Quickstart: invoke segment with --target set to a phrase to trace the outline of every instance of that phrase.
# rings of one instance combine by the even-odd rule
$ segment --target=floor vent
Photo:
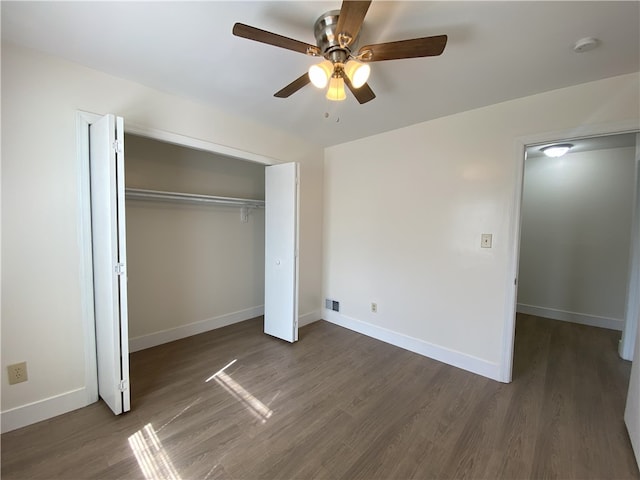
[[[325,299],[325,308],[329,310],[333,310],[334,311],[339,312],[339,302],[334,300],[329,299]]]

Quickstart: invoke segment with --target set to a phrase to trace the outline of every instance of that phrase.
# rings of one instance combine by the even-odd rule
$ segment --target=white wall
[[[624,325],[635,180],[635,147],[569,153],[560,158],[536,157],[526,159],[522,205],[518,310],[561,320],[566,320],[620,330]]]
[[[527,97],[435,120],[329,148],[325,151],[324,296],[340,301],[341,313],[324,311],[328,320],[492,378],[508,380],[511,368],[502,357],[503,345],[510,345],[513,316],[517,210],[523,150],[522,138],[550,132],[570,131],[579,137],[584,126],[638,121],[638,74],[632,74]],[[480,248],[481,233],[493,233],[493,249]],[[378,313],[370,313],[370,302],[378,302]]]
[[[187,136],[286,161],[301,161],[300,270],[300,314],[307,320],[319,316],[321,280],[322,234],[322,150],[302,142],[281,131],[131,82],[2,42],[2,324],[1,355],[2,387],[1,406],[3,431],[81,406],[87,401],[84,342],[84,308],[81,302],[81,293],[88,280],[81,275],[82,233],[80,195],[80,162],[77,155],[76,110],[102,113],[113,113],[123,116],[128,123]],[[29,381],[8,387],[6,364],[28,361]]]
[[[264,209],[252,209],[246,224],[241,222],[239,207],[141,200],[126,200],[128,274],[128,297],[130,350],[134,351],[261,315],[263,310],[264,290]],[[215,154],[127,134],[125,142],[125,181],[127,187],[256,199],[264,199],[265,166],[261,164],[222,157]]]

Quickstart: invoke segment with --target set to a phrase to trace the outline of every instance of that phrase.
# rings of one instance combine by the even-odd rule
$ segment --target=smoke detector
[[[592,50],[597,47],[600,43],[598,39],[591,37],[586,37],[577,41],[574,45],[573,49],[576,53],[580,53]]]

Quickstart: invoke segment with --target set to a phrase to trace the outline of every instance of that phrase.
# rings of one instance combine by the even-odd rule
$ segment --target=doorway
[[[640,287],[640,135],[637,131],[616,133],[614,128],[612,134],[549,142],[523,142],[523,162],[532,160],[533,174],[522,165],[521,199],[517,200],[519,220],[514,246],[518,284],[515,294],[518,312],[623,331],[616,354],[623,359],[632,361],[624,419],[637,459],[640,443],[638,386]],[[534,160],[542,147],[563,142],[576,151],[577,156],[563,161],[561,156],[550,162]],[[591,307],[588,313],[552,308],[563,300],[566,305]],[[556,221],[555,232],[544,220],[562,218],[562,225]],[[535,298],[541,303],[547,302],[547,308],[525,304]],[[565,240],[564,245],[556,240],[555,245],[548,245],[555,236]],[[511,324],[511,340],[515,332],[515,315]],[[609,347],[597,353],[612,356]],[[544,170],[555,170],[554,175],[540,175]],[[566,280],[577,272],[572,283]],[[614,312],[608,317],[600,312]],[[534,205],[526,204],[533,198]],[[541,272],[547,275],[540,279]],[[513,349],[510,353],[513,362]]]
[[[515,320],[517,301],[520,245],[521,215],[525,153],[528,146],[545,145],[555,143],[561,143],[565,139],[575,139],[597,137],[628,133],[638,134],[637,122],[631,121],[623,121],[606,124],[584,125],[568,130],[535,134],[521,137],[514,139],[514,160],[516,164],[512,205],[510,211],[510,229],[508,241],[510,248],[505,287],[506,294],[505,301],[504,327],[503,331],[500,368],[500,381],[507,383],[512,381],[513,360],[515,332]],[[633,343],[633,338],[625,333],[637,328],[638,318],[638,311],[628,309],[623,334],[623,338],[628,346]],[[634,258],[638,258],[638,229],[640,213],[637,197],[633,221],[637,223],[633,228],[635,237],[633,243],[635,251]],[[637,292],[634,299],[633,293],[629,298],[637,309],[639,301]],[[631,271],[636,275],[635,280],[638,285],[637,261]],[[640,161],[640,148],[636,148],[636,166]]]
[[[630,274],[634,267],[631,260],[632,248],[632,220],[634,216],[636,133],[628,133],[562,141],[529,146],[526,150],[521,211],[520,254],[519,259],[517,311],[542,317],[623,331],[628,300]],[[569,150],[561,156],[547,156],[543,152],[553,145],[566,145]]]

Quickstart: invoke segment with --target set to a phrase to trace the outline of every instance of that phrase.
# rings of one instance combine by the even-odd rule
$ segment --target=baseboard
[[[578,313],[524,304],[517,303],[516,308],[517,312],[551,319],[564,321],[597,327],[615,330],[622,331],[624,327],[624,320]]]
[[[92,398],[85,387],[77,389],[28,404],[1,412],[1,432],[4,433],[36,423],[86,406],[97,401],[97,398]]]
[[[164,330],[150,334],[129,339],[129,351],[134,352],[202,333],[263,315],[265,310],[263,306],[252,307],[252,308],[212,318],[182,326]],[[298,323],[299,327],[305,326],[321,319],[322,318],[320,309],[299,316]]]
[[[321,319],[322,315],[320,310],[316,310],[302,315],[299,315],[298,320],[298,324],[299,328],[308,325]]]
[[[263,305],[211,318],[181,326],[129,339],[129,351],[134,352],[202,333],[263,315],[264,311]]]
[[[381,327],[346,316],[334,311],[325,309],[323,313],[325,320],[351,330],[427,357],[494,380],[501,381],[500,372],[500,365],[460,352],[440,346]]]

